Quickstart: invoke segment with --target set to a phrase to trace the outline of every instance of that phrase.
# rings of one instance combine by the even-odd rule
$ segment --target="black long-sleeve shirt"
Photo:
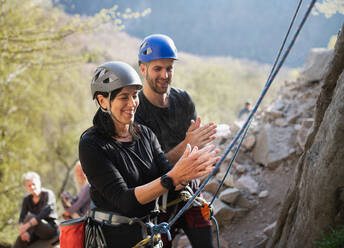
[[[19,223],[23,223],[25,218],[29,212],[30,213],[33,214],[35,218],[39,221],[43,219],[52,224],[57,224],[57,220],[58,216],[57,213],[56,202],[54,193],[51,190],[43,188],[42,187],[40,199],[36,205],[33,201],[33,195],[28,195],[23,199],[21,211],[19,219]]]
[[[119,142],[110,137],[101,134],[94,126],[87,130],[81,137],[79,145],[79,158],[85,173],[91,186],[90,194],[93,201],[98,208],[108,211],[116,212],[129,217],[141,217],[150,213],[154,208],[155,201],[142,205],[137,200],[134,193],[134,188],[150,182],[168,172],[173,167],[166,158],[160,147],[158,140],[152,131],[145,126],[139,125],[139,139],[135,139],[131,142]]]

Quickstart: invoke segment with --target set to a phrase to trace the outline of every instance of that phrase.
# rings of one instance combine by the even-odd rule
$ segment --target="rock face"
[[[240,191],[238,189],[234,188],[228,188],[221,193],[219,197],[221,201],[231,204],[233,204],[236,200],[240,194]]]
[[[333,54],[333,50],[329,50],[324,48],[313,48],[310,53],[308,57],[302,72],[301,71],[301,76],[302,76],[305,82],[319,81],[323,78],[329,63],[332,58]]]
[[[235,210],[224,203],[221,200],[217,199],[216,199],[213,204],[213,214],[221,226],[222,225],[228,225],[233,218],[235,214]]]
[[[249,193],[253,194],[257,194],[258,192],[259,187],[257,182],[250,176],[248,175],[243,175],[245,176],[241,176],[235,183],[235,186],[240,189],[246,189]]]
[[[257,144],[253,151],[253,158],[256,163],[261,164],[270,168],[274,168],[282,162],[282,161],[287,159],[295,153],[296,149],[294,148],[295,142],[296,133],[294,127],[279,127],[268,124],[263,126],[259,132],[257,139]]]
[[[297,143],[302,149],[303,151],[306,140],[306,139],[308,135],[310,129],[311,131],[312,124],[313,126],[314,119],[312,118],[307,118],[302,121],[300,130],[298,131],[297,138]]]
[[[265,170],[273,174],[275,170],[291,171],[289,166],[294,165],[303,151],[307,137],[313,125],[315,104],[322,86],[320,80],[324,75],[326,66],[332,55],[332,51],[324,49],[313,49],[310,54],[302,73],[296,81],[286,82],[281,86],[278,97],[275,102],[265,109],[258,111],[244,141],[240,151],[213,205],[215,216],[222,227],[229,227],[252,215],[249,211],[256,211],[262,201],[270,201],[276,194],[273,188],[266,187],[270,184],[262,179],[262,174]],[[268,221],[256,232],[256,243],[246,246],[244,238],[237,242],[241,248],[258,247],[265,247],[272,234],[275,224],[275,219]],[[231,151],[205,189],[205,198],[210,202],[225,173],[235,151]],[[218,147],[221,151],[225,150],[240,128],[241,122],[234,122],[227,126],[221,125],[219,129],[221,133],[220,138],[216,140]],[[255,212],[254,216],[260,216],[260,212]],[[232,242],[224,236],[223,239]],[[340,196],[344,199],[344,193]],[[228,246],[232,247],[233,243]]]
[[[267,190],[263,190],[265,191],[260,192],[258,196],[260,198],[264,198],[268,197],[269,193]]]
[[[208,192],[212,194],[215,194],[220,184],[221,183],[217,180],[213,178],[206,184],[206,185],[204,189],[204,191]]]
[[[343,225],[343,216],[341,222],[337,223],[337,217],[343,213],[344,206],[340,195],[343,187],[344,169],[343,165],[344,157],[344,131],[343,127],[344,119],[344,24],[341,29],[338,35],[333,58],[322,81],[322,88],[317,101],[312,129],[308,137],[302,154],[297,165],[293,182],[289,189],[281,208],[274,233],[268,244],[268,248],[279,248],[296,247],[313,248],[315,242],[322,240],[324,246],[326,242],[323,238],[325,233],[329,232],[332,226],[336,229]],[[339,246],[343,246],[341,241]]]
[[[243,145],[244,148],[246,148],[246,150],[250,150],[254,147],[256,140],[255,136],[252,134],[248,135],[247,135],[244,140],[242,145]]]
[[[264,228],[263,232],[266,236],[271,237],[273,233],[273,231],[276,225],[276,222],[275,222],[271,224],[265,228]]]

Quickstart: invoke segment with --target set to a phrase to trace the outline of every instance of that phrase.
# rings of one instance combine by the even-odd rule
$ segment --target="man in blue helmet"
[[[158,34],[153,34],[145,38],[142,42],[139,51],[139,68],[144,80],[144,85],[143,89],[139,94],[140,103],[137,109],[135,119],[139,123],[148,126],[156,135],[166,156],[173,164],[177,162],[183,153],[187,144],[201,148],[205,146],[210,142],[215,139],[216,127],[215,123],[209,123],[205,125],[201,125],[201,119],[197,116],[194,103],[188,93],[184,90],[171,87],[174,65],[174,61],[178,59],[177,50],[172,39],[166,35]],[[182,228],[188,237],[193,247],[205,247],[209,248],[213,247],[212,243],[211,222],[203,217],[201,213],[201,207],[190,207],[175,224],[175,228]],[[167,221],[182,205],[171,207],[167,209],[167,214],[162,214],[162,221]],[[198,189],[199,182],[193,181],[188,184],[194,191]],[[163,235],[164,247],[171,247],[171,243],[166,239],[166,235]],[[176,197],[176,192],[169,192],[169,201]],[[175,229],[171,228],[172,237]]]

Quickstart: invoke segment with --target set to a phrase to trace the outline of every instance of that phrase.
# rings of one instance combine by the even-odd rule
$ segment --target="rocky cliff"
[[[221,247],[241,248],[264,247],[272,233],[282,200],[293,177],[293,172],[298,159],[302,153],[307,135],[312,126],[314,119],[314,112],[316,101],[322,87],[321,81],[334,51],[325,49],[312,49],[298,79],[294,81],[285,81],[280,88],[277,99],[268,107],[258,111],[237,157],[213,205],[214,209],[214,214],[220,224],[221,242]],[[216,142],[219,148],[224,151],[243,123],[237,122],[228,125],[224,124],[220,125],[221,131],[218,136]],[[227,169],[233,154],[229,154],[215,176],[206,186],[203,194],[206,199],[211,200],[217,189]],[[178,243],[177,247],[188,247],[187,240],[183,235]]]

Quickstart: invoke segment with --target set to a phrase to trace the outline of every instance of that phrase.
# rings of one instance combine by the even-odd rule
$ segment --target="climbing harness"
[[[161,211],[169,207],[174,206],[182,202],[186,202],[191,199],[193,193],[192,189],[188,186],[187,185],[184,189],[179,192],[179,196],[178,198],[167,203],[168,204],[163,204],[159,206],[159,210]],[[197,206],[201,207],[201,211],[202,215],[205,219],[210,220],[211,212],[211,206],[209,206],[209,203],[205,201],[206,200],[201,197],[196,197],[194,201],[193,202],[193,206]],[[147,237],[135,245],[133,248],[143,247],[143,246],[148,244],[152,241],[151,236],[152,235],[147,235]],[[160,234],[155,234],[154,237],[154,243],[156,243],[156,240],[161,238]],[[144,223],[149,226],[149,230],[151,230],[154,226],[150,223]],[[166,193],[166,197],[167,199],[167,195]]]
[[[181,202],[186,202],[191,199],[193,194],[193,190],[188,186],[185,186],[184,190],[181,190],[179,193],[179,197],[165,204],[163,200],[163,204],[159,206],[159,210],[162,211],[166,210],[169,207],[176,205]],[[193,203],[194,206],[203,206],[203,203],[206,201],[201,197],[196,197]],[[164,194],[163,196],[167,195],[168,194]]]
[[[222,181],[214,197],[209,205],[204,205],[205,212],[209,212],[210,219],[212,219],[215,223],[217,231],[217,244],[220,248],[219,241],[218,225],[215,219],[212,215],[211,207],[214,200],[219,191],[220,187],[222,187],[224,181],[239,151],[241,145],[246,135],[252,120],[257,110],[268,90],[283,64],[295,42],[316,1],[317,0],[312,0],[306,11],[302,20],[290,43],[285,52],[281,60],[277,63],[279,59],[294,21],[303,0],[300,0],[293,18],[280,50],[269,75],[266,83],[257,102],[248,117],[246,121],[242,127],[237,133],[229,145],[219,161],[215,165],[215,167],[208,177],[203,181],[199,189],[195,193],[188,201],[179,211],[172,219],[169,223],[163,222],[151,228],[153,235],[160,233],[166,233],[170,241],[171,239],[170,228],[185,211],[185,210],[189,208],[201,192],[205,186],[217,170],[236,143],[240,140],[235,150],[235,152]]]
[[[154,224],[153,222],[157,223],[157,213],[153,213],[148,215],[141,218],[131,218],[112,212],[93,209],[87,213],[87,220],[85,228],[85,248],[109,248],[106,243],[106,241],[101,228],[104,225],[114,226],[118,226],[124,224],[133,225],[131,224],[138,223],[141,225],[142,235],[144,239],[136,244],[133,248],[140,248],[144,247],[161,248],[162,244],[160,234],[154,234],[153,236],[151,231]],[[155,237],[152,239],[151,237]]]
[[[149,235],[148,234],[147,238],[146,238],[139,242],[134,246],[131,248],[137,248],[144,247],[151,242],[151,236]],[[157,243],[159,245],[156,247],[163,247],[163,244],[161,242],[161,238],[160,234],[156,234],[155,236],[154,234],[154,238],[153,243]]]
[[[103,234],[102,229],[102,225],[115,226],[119,226],[123,224],[131,225],[137,223],[141,225],[142,236],[144,239],[135,245],[134,248],[150,247],[153,248],[161,248],[163,244],[160,235],[156,233],[152,234],[151,230],[153,225],[157,223],[157,217],[159,213],[159,207],[158,203],[159,197],[155,201],[155,208],[147,215],[139,218],[135,217],[131,218],[120,214],[115,212],[101,210],[97,207],[93,201],[91,201],[91,209],[87,213],[85,217],[87,219],[85,227],[85,248],[109,248],[106,243],[106,240]],[[151,237],[155,237],[152,240]]]
[[[85,230],[85,248],[98,248],[96,247],[103,248],[108,248],[106,241],[101,228],[103,224],[104,223],[98,223],[91,220],[93,219],[89,218],[88,218],[86,223]]]

